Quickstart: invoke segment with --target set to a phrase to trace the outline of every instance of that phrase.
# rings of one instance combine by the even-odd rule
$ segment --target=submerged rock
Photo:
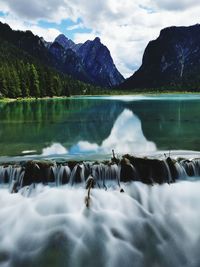
[[[53,164],[52,162],[42,161],[28,161],[23,166],[25,170],[23,180],[22,186],[31,185],[29,184],[36,183],[41,183],[46,184],[51,181],[51,168],[49,167],[53,166]]]

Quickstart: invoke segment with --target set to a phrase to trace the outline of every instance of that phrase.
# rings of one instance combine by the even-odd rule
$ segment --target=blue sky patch
[[[78,19],[77,22],[74,23],[73,21],[69,19],[64,19],[66,20],[61,20],[63,21],[59,24],[51,22],[46,22],[48,21],[40,20],[37,25],[43,28],[54,28],[58,30],[67,36],[68,38],[73,39],[75,33],[91,33],[92,31],[91,29],[85,28],[83,24],[81,19]]]
[[[0,11],[0,17],[4,17],[8,15],[8,13]]]

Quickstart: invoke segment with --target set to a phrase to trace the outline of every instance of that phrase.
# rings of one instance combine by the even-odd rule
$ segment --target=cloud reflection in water
[[[53,143],[51,146],[47,147],[42,150],[42,155],[45,156],[52,155],[52,154],[54,155],[67,154],[68,152],[66,148],[60,144],[58,143]]]
[[[100,146],[94,143],[93,144],[86,141],[81,141],[70,149],[70,153],[85,153],[89,152],[104,153],[111,153],[113,148],[117,153],[145,154],[148,152],[152,152],[156,150],[156,145],[152,142],[147,140],[144,135],[142,130],[141,123],[140,119],[131,111],[126,108],[119,116],[115,122],[112,129],[110,134],[107,139],[104,140]]]
[[[110,134],[107,139],[104,140],[100,146],[95,143],[91,143],[87,141],[80,141],[75,145],[71,147],[68,151],[65,147],[58,143],[54,143],[49,147],[43,149],[42,155],[49,155],[68,154],[66,153],[73,154],[85,154],[90,153],[107,154],[111,153],[113,148],[117,153],[123,154],[127,153],[134,154],[146,154],[152,152],[156,150],[156,145],[152,142],[147,140],[143,133],[140,119],[131,111],[127,109],[123,109],[125,110],[119,115],[114,124]]]

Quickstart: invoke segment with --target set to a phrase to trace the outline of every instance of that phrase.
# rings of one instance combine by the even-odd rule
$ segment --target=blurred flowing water
[[[120,193],[118,189],[113,187],[107,190],[95,189],[91,192],[90,208],[86,208],[84,201],[86,194],[85,188],[64,186],[58,188],[38,185],[30,190],[24,188],[17,194],[11,194],[5,189],[0,189],[0,267],[7,267],[40,266],[44,267],[65,266],[114,267],[127,266],[160,266],[165,267],[178,266],[200,267],[199,251],[200,247],[200,233],[199,229],[200,211],[200,182],[182,181],[172,185],[167,184],[150,186],[138,182],[122,185],[125,193]]]

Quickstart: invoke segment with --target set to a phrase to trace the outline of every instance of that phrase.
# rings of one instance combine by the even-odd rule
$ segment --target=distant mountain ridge
[[[61,34],[57,36],[54,41],[55,42],[59,43],[64,49],[72,49],[75,53],[78,49],[82,44],[83,43],[77,44],[75,44],[72,40],[67,38],[64,34]]]
[[[64,36],[63,34],[58,36],[53,43],[46,42],[42,37],[35,36],[32,32],[28,31],[25,32],[12,30],[8,25],[0,22],[0,37],[5,40],[18,47],[48,66],[54,68],[62,73],[70,75],[75,79],[80,80],[95,85],[103,87],[112,87],[122,83],[124,79],[117,69],[109,52],[108,48],[101,43],[99,38],[92,41],[87,41],[83,44],[76,44],[71,40]]]
[[[65,63],[65,67],[69,61],[71,65],[69,70],[68,68],[68,73],[72,75],[76,75],[76,72],[78,78],[84,81],[94,84],[102,86],[112,87],[117,85],[123,82],[124,80],[123,76],[119,72],[116,67],[110,54],[110,52],[106,46],[102,44],[100,38],[97,37],[92,41],[89,40],[84,43],[75,44],[72,40],[68,39],[65,35],[61,34],[56,38],[54,42],[50,45],[49,50],[55,57]],[[72,64],[73,61],[76,64]]]
[[[166,89],[191,90],[199,90],[200,86],[200,25],[198,24],[187,27],[169,27],[161,30],[159,37],[155,40],[149,42],[144,52],[142,63],[141,67],[119,87],[123,89],[153,89],[157,88]]]

